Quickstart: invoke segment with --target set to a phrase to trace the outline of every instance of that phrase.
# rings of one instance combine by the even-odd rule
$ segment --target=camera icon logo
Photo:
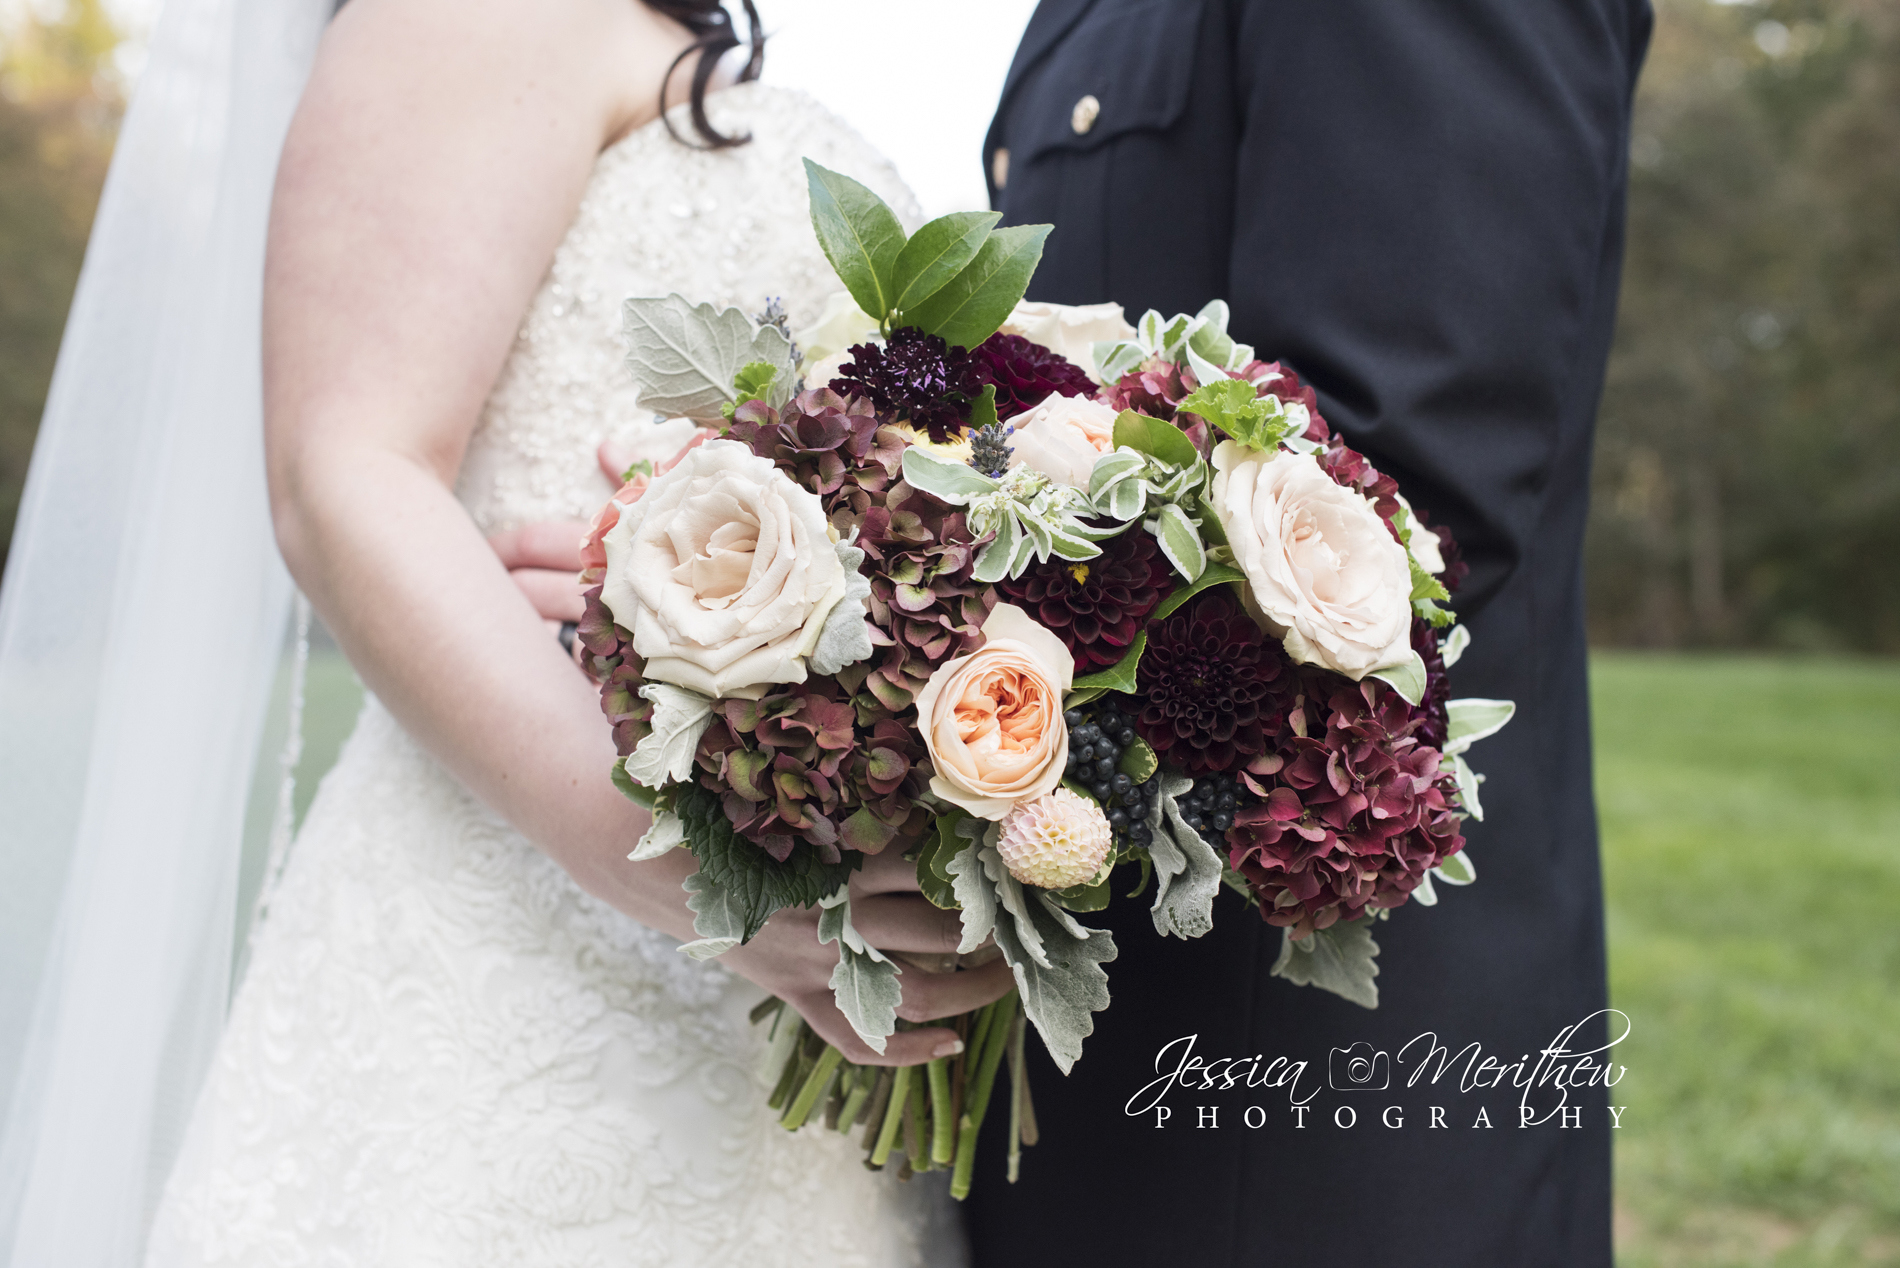
[[[1384,1090],[1389,1087],[1389,1056],[1384,1050],[1375,1050],[1369,1042],[1362,1041],[1345,1048],[1331,1048],[1329,1058],[1329,1085],[1335,1091],[1363,1091]]]

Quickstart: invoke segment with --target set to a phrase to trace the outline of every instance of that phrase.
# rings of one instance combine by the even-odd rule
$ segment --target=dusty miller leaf
[[[656,789],[688,777],[693,772],[695,751],[711,720],[713,701],[704,695],[668,683],[648,682],[639,687],[639,696],[655,704],[648,733],[625,760],[626,774],[639,784]]]
[[[741,944],[747,937],[745,904],[742,899],[730,890],[715,883],[702,872],[695,872],[682,883],[689,896],[687,905],[694,913],[694,931],[700,936],[696,940],[682,944],[678,950],[697,960],[711,959]]]
[[[709,422],[721,418],[723,405],[737,401],[735,382],[741,370],[760,362],[778,368],[780,382],[788,383],[794,378],[790,342],[775,326],[759,327],[738,308],[715,309],[710,303],[694,305],[676,293],[665,296],[628,298],[623,307],[623,326],[628,348],[627,360],[638,388],[640,407],[671,416],[682,416]]]
[[[1000,905],[996,891],[986,874],[979,857],[982,841],[994,824],[967,816],[956,823],[956,832],[969,843],[945,864],[943,870],[952,877],[953,892],[962,909],[962,939],[958,949],[960,954],[973,953],[994,930]]]
[[[888,1036],[895,1032],[896,1009],[902,999],[897,967],[859,935],[851,923],[848,890],[842,886],[838,892],[821,902],[818,937],[820,943],[838,942],[840,960],[830,980],[836,1003],[859,1036],[875,1053],[884,1053]]]
[[[815,647],[807,660],[810,671],[825,676],[834,675],[847,666],[868,658],[873,652],[869,631],[865,623],[866,604],[871,594],[871,582],[860,571],[866,552],[846,542],[840,542],[836,544],[837,556],[847,575],[847,591],[827,616]]]
[[[1192,778],[1165,773],[1146,819],[1151,835],[1149,849],[1157,890],[1151,911],[1156,932],[1186,939],[1203,936],[1213,928],[1212,902],[1220,887],[1223,866],[1217,851],[1184,822],[1176,800],[1194,787]]]
[[[1028,906],[1029,926],[1046,949],[1047,967],[1030,956],[1014,919],[999,920],[993,936],[1012,970],[1029,1020],[1036,1027],[1057,1067],[1067,1074],[1081,1054],[1084,1039],[1093,1032],[1093,1013],[1109,1007],[1108,977],[1100,966],[1115,959],[1116,951],[1111,935],[1104,930],[1083,929],[1085,940],[1071,935],[1054,905],[1040,900]]]
[[[1294,940],[1289,929],[1284,936],[1282,951],[1270,972],[1297,985],[1309,985],[1331,992],[1371,1010],[1378,1008],[1377,969],[1374,959],[1379,952],[1370,932],[1370,919],[1338,923],[1303,940]]]
[[[631,861],[640,862],[659,857],[672,849],[685,844],[685,826],[678,816],[669,811],[661,811],[654,816],[649,829],[642,837],[628,857]]]

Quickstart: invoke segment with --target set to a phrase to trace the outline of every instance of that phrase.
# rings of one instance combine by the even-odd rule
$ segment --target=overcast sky
[[[1033,0],[756,0],[770,36],[764,78],[811,92],[892,158],[917,194],[926,215],[988,206],[980,147],[1017,42],[1035,5]]]

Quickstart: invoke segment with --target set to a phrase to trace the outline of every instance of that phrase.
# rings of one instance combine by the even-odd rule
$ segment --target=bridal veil
[[[220,1028],[230,986],[243,812],[292,592],[272,537],[261,458],[259,315],[265,223],[280,144],[331,7],[330,0],[167,0],[105,186],[31,465],[0,602],[0,1134],[0,1268],[129,1268],[141,1259],[146,1226]]]

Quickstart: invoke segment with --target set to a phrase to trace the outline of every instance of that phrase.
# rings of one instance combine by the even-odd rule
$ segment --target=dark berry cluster
[[[1257,799],[1232,775],[1223,773],[1197,777],[1191,790],[1178,799],[1177,804],[1184,822],[1205,840],[1218,845],[1234,824],[1236,809]]]
[[[1065,715],[1070,741],[1067,778],[1087,788],[1103,807],[1118,849],[1149,844],[1152,835],[1144,822],[1159,788],[1157,776],[1139,784],[1118,766],[1123,755],[1137,740],[1131,720],[1110,704],[1094,711],[1071,709]]]

